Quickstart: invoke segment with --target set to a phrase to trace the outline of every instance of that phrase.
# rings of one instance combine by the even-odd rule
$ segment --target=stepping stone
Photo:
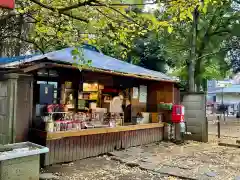
[[[138,167],[140,165],[136,162],[126,162],[126,165],[130,167]]]
[[[208,172],[204,174],[207,175],[209,177],[216,177],[218,175],[214,172]]]
[[[218,143],[219,146],[231,147],[236,148],[240,148],[240,144],[236,144],[224,143]]]
[[[139,168],[144,170],[157,171],[159,168],[159,164],[150,163],[146,162],[138,164],[141,166]]]
[[[240,180],[240,176],[237,176],[237,178],[236,176],[234,180]]]
[[[169,176],[173,176],[181,179],[196,180],[198,179],[193,175],[191,170],[184,170],[179,168],[167,167],[162,167],[158,169],[155,171],[161,174],[164,174]]]
[[[56,180],[59,178],[51,173],[42,173],[44,174],[40,174],[39,178],[40,176],[40,180]]]

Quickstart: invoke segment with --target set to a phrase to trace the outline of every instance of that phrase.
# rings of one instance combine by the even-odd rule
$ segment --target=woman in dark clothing
[[[126,94],[126,95],[123,102],[123,106],[124,118],[124,122],[126,123],[130,123],[131,121],[131,117],[132,119],[131,114],[131,100],[130,102],[131,96],[130,98],[129,94]]]

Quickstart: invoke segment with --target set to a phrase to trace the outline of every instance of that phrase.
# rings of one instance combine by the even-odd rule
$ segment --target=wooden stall
[[[111,127],[101,127],[90,129],[69,130],[50,132],[38,126],[33,126],[30,137],[32,142],[47,146],[51,151],[43,157],[42,164],[45,166],[58,163],[68,162],[97,155],[124,148],[161,141],[163,138],[163,124],[164,118],[168,118],[171,116],[167,116],[169,112],[160,112],[160,116],[162,116],[159,121],[159,113],[157,108],[158,102],[165,102],[169,103],[174,102],[174,87],[172,82],[160,82],[132,77],[124,77],[111,74],[96,72],[88,72],[84,71],[80,73],[79,71],[70,70],[63,68],[61,68],[56,70],[59,73],[58,84],[60,95],[56,95],[60,98],[57,102],[61,102],[64,96],[65,82],[72,82],[73,89],[71,91],[73,94],[73,106],[67,109],[74,112],[85,111],[85,108],[79,109],[78,99],[76,99],[83,90],[84,82],[93,82],[99,85],[103,86],[101,92],[98,92],[96,100],[97,102],[97,107],[103,107],[109,111],[109,107],[104,102],[104,98],[103,98],[110,89],[121,90],[127,90],[131,105],[131,115],[130,119],[123,118],[121,122]],[[148,114],[149,119],[144,122],[137,122],[138,114],[143,112],[143,113]],[[146,92],[147,93],[146,100],[140,98],[142,86],[147,87]],[[35,77],[37,82],[39,77]],[[36,119],[33,123],[38,120]],[[72,77],[77,77],[73,79]]]
[[[32,141],[46,146],[50,149],[49,153],[44,156],[41,160],[41,164],[45,166],[58,163],[69,162],[77,160],[95,156],[114,151],[114,150],[118,150],[144,144],[148,144],[153,142],[157,142],[162,140],[162,133],[163,123],[155,123],[153,124],[133,125],[111,128],[103,128],[64,132],[48,133],[44,131],[33,129],[31,133]]]
[[[61,163],[73,161],[106,153],[115,150],[161,141],[163,138],[163,122],[169,120],[171,112],[158,110],[158,103],[176,103],[176,94],[175,81],[164,76],[164,78],[156,78],[155,76],[112,71],[107,69],[103,69],[97,68],[93,70],[86,68],[81,71],[77,68],[68,63],[62,63],[50,61],[46,57],[42,60],[34,61],[30,64],[25,64],[21,67],[21,71],[25,73],[33,75],[33,105],[32,112],[33,120],[31,124],[31,129],[29,133],[29,140],[35,143],[49,147],[50,152],[41,158],[42,165],[45,166],[57,163]],[[133,68],[140,68],[146,71],[148,70],[135,66]]]

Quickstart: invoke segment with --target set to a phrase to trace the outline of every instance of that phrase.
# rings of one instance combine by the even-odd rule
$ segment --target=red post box
[[[184,122],[184,106],[182,105],[173,105],[172,110],[172,122],[175,123],[179,123]]]

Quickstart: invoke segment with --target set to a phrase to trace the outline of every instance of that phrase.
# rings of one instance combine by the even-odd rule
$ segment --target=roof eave
[[[132,77],[142,79],[158,81],[162,82],[177,83],[178,83],[178,81],[166,79],[161,79],[156,77],[156,78],[149,76],[140,75],[127,73],[113,71],[104,69],[89,67],[82,67],[82,70],[91,71],[100,72],[104,73],[117,75],[121,76]],[[38,69],[45,68],[60,67],[64,68],[79,69],[78,67],[68,64],[51,63],[47,62],[44,62],[30,66],[27,67],[22,69],[23,71],[23,72],[27,73]]]

